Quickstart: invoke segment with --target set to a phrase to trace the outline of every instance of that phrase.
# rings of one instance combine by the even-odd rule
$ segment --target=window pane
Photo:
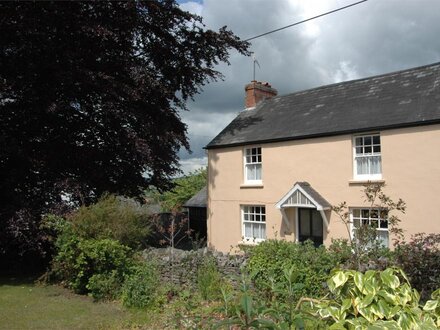
[[[260,232],[259,228],[260,228],[258,224],[253,224],[252,237],[255,238],[260,238]]]
[[[262,178],[261,164],[257,164],[253,166],[255,166],[255,180],[261,180]]]
[[[370,146],[366,146],[365,149],[365,153],[367,154],[371,154],[372,150],[372,147]]]
[[[370,215],[369,209],[362,209],[361,212],[363,218],[369,218],[369,213]]]
[[[354,219],[353,221],[353,225],[355,228],[359,228],[360,226],[360,220],[358,219]]]
[[[361,146],[362,144],[362,137],[356,137],[355,141],[355,145],[357,146]]]
[[[356,217],[360,217],[360,209],[355,209],[351,212],[353,212],[353,216]]]
[[[358,155],[362,155],[363,153],[363,148],[361,147],[356,147],[356,154]]]
[[[380,145],[375,146],[373,148],[373,152],[376,153],[380,153],[381,151]]]
[[[380,144],[380,137],[379,135],[375,135],[374,137],[373,135],[373,144]]]
[[[364,144],[366,145],[370,145],[372,142],[372,140],[371,136],[368,136],[364,137]]]
[[[388,221],[386,220],[380,220],[380,228],[384,228],[384,229],[388,228]]]
[[[265,239],[266,237],[266,229],[265,231],[266,226],[265,224],[261,224],[260,227],[261,233],[260,237],[261,239]]]
[[[357,174],[361,175],[364,174],[368,174],[368,158],[362,157],[356,159],[357,167]]]
[[[378,228],[378,220],[371,220],[370,224],[372,228],[373,227],[374,228]]]
[[[254,180],[256,176],[256,170],[254,165],[248,165],[246,166],[247,170],[247,180]]]
[[[374,156],[370,157],[370,174],[380,174],[381,172],[381,156]]]
[[[389,245],[389,236],[387,231],[378,231],[377,234],[377,238],[382,242],[383,246],[388,247]]]
[[[253,236],[251,234],[252,232],[252,224],[248,223],[245,223],[244,225],[245,229],[245,233],[244,236],[248,238]]]

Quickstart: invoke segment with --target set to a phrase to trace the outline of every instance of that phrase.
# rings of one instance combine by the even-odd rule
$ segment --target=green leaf
[[[338,271],[332,278],[333,281],[335,285],[335,288],[337,288],[345,284],[348,278],[344,272],[342,271]]]
[[[355,284],[358,289],[358,290],[362,292],[364,284],[363,278],[363,274],[360,272],[356,272],[356,274],[354,276],[354,280]]]
[[[380,276],[383,283],[387,286],[393,289],[395,289],[400,286],[400,281],[398,277],[392,273],[394,273],[394,271],[392,268],[388,268],[380,273]]]
[[[345,299],[342,301],[341,310],[342,311],[344,311],[348,309],[352,306],[352,302],[351,299]]]
[[[390,317],[391,308],[390,307],[384,300],[379,300],[376,306],[377,307],[377,311],[376,315],[383,314],[385,318],[389,319]]]
[[[339,321],[331,325],[328,329],[331,330],[346,330],[345,326],[344,325],[345,322],[343,321]]]
[[[364,297],[361,301],[359,305],[359,308],[364,308],[370,305],[373,300],[375,296],[374,294],[368,294],[368,295]]]
[[[372,313],[371,307],[366,307],[364,308],[359,308],[359,312],[365,319],[371,323],[372,322],[377,319],[377,318],[373,312]]]
[[[385,301],[389,303],[389,304],[396,305],[397,303],[397,297],[394,295],[384,290],[380,290],[378,293],[378,295],[379,295],[385,299]]]
[[[368,326],[367,329],[368,330],[402,330],[396,321],[384,321],[378,320],[380,321],[377,321],[373,324]]]
[[[386,316],[385,315],[382,310],[382,309],[379,304],[373,304],[372,306],[371,304],[371,309],[372,313],[376,315],[378,318],[382,319]]]
[[[423,308],[424,311],[431,311],[436,309],[438,305],[438,300],[428,300]]]
[[[251,317],[253,311],[252,304],[252,299],[249,295],[245,294],[241,297],[241,303],[242,309],[245,314],[247,317]]]
[[[330,315],[335,321],[339,321],[340,319],[340,312],[339,308],[333,306],[329,306],[327,310]]]
[[[431,298],[434,299],[440,299],[440,288],[436,290],[431,294]]]

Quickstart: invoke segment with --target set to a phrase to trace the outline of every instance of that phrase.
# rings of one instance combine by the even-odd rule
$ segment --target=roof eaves
[[[373,131],[394,129],[399,128],[414,127],[430,125],[436,124],[440,123],[440,119],[433,120],[421,121],[416,122],[406,123],[402,123],[390,125],[378,126],[355,129],[339,131],[304,135],[289,137],[276,138],[270,139],[256,140],[252,140],[234,143],[224,144],[220,144],[206,145],[203,149],[209,150],[210,149],[217,149],[230,147],[241,146],[252,144],[263,144],[279,142],[288,141],[300,140],[305,139],[325,137],[357,133],[360,133]]]

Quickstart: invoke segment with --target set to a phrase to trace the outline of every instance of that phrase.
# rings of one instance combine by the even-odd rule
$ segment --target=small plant
[[[131,274],[126,277],[122,289],[122,301],[124,305],[128,307],[143,308],[152,304],[155,300],[158,290],[159,280],[159,276],[155,266],[150,263],[139,263],[131,269]]]
[[[273,295],[271,305],[271,312],[269,313],[280,325],[286,329],[304,328],[304,322],[303,317],[297,309],[296,305],[300,295],[304,289],[304,284],[300,282],[301,280],[301,270],[296,268],[295,266],[283,269],[283,276],[280,282],[276,282],[271,278],[271,291]]]
[[[219,298],[221,293],[220,290],[222,282],[221,277],[214,259],[212,258],[208,258],[202,264],[198,271],[197,278],[197,283],[199,291],[201,295],[204,300],[213,300]]]
[[[266,313],[267,308],[263,302],[253,299],[251,291],[249,278],[245,275],[242,275],[241,290],[238,303],[232,305],[232,315],[224,320],[217,323],[214,327],[214,329],[222,329],[226,326],[242,329],[272,329],[277,325],[271,320],[264,317]]]

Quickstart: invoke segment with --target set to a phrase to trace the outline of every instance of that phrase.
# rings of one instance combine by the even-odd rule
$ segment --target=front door
[[[323,244],[323,221],[320,213],[316,209],[308,208],[299,208],[298,211],[299,218],[298,220],[299,228],[299,232],[298,239],[299,237],[299,242],[303,242],[307,240],[313,241],[314,245],[317,247]]]

